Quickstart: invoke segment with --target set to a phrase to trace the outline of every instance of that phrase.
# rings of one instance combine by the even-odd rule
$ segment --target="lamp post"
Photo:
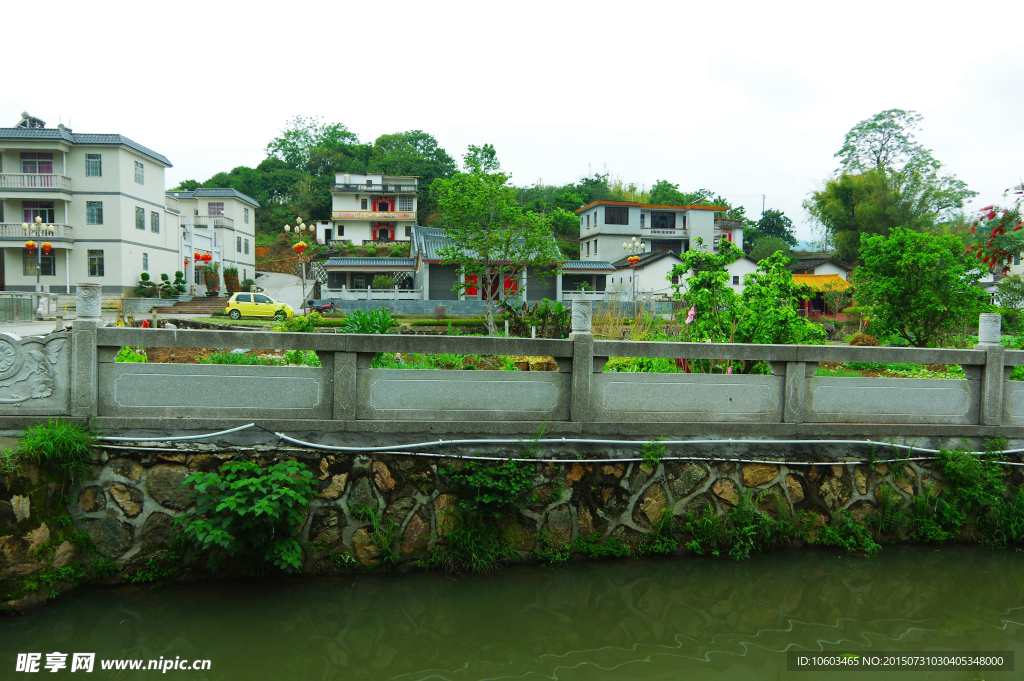
[[[33,250],[37,250],[37,258],[36,271],[37,281],[36,292],[41,291],[41,262],[42,248],[36,249],[36,243],[31,239],[25,242],[25,248],[29,250],[30,255]],[[36,216],[32,223],[23,223],[22,226],[27,235],[35,236],[35,233],[38,229],[41,237],[45,227],[41,216]],[[50,246],[47,242],[46,246]]]
[[[301,240],[291,247],[296,253],[300,266],[300,272],[302,280],[302,296],[301,307],[304,315],[307,308],[306,299],[305,264],[308,260],[302,255],[308,246]],[[285,233],[289,233],[294,229],[295,233],[299,234],[301,239],[301,235],[306,231],[313,232],[314,227],[305,225],[301,217],[296,217],[296,225],[293,229],[290,225],[285,225],[283,229]]]
[[[634,313],[634,322],[637,316],[636,299],[636,267],[640,260],[639,254],[644,252],[645,244],[637,241],[636,237],[632,237],[630,242],[623,243],[623,248],[628,255],[627,261],[629,262],[632,272],[631,278]]]

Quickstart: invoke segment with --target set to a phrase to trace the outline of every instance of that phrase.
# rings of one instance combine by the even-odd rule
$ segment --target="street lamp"
[[[631,281],[632,285],[632,294],[634,310],[634,321],[636,318],[637,313],[636,304],[636,267],[640,260],[639,254],[644,252],[645,248],[645,243],[637,241],[636,237],[632,237],[630,242],[623,243],[623,249],[629,255],[627,259],[632,271]]]
[[[302,309],[304,313],[307,308],[306,301],[305,263],[308,262],[308,256],[304,256],[303,253],[308,246],[301,240],[292,246],[300,265],[300,272],[302,280]],[[286,234],[293,230],[300,235],[307,230],[312,231],[312,227],[307,227],[303,222],[302,217],[296,217],[296,224],[294,228],[289,225],[285,225],[283,229]]]
[[[36,272],[37,278],[37,283],[36,292],[41,291],[41,259],[43,248],[36,249],[36,245],[34,241],[30,240],[23,244],[31,256],[33,250],[36,250],[37,258]],[[45,227],[41,216],[36,216],[32,223],[22,223],[22,229],[33,236],[38,228],[41,237]],[[47,254],[52,247],[48,242],[42,245],[46,246]]]

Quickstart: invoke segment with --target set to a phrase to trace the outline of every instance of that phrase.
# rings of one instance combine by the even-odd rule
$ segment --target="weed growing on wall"
[[[658,437],[658,438],[643,445],[642,448],[642,457],[645,464],[651,468],[656,467],[664,456],[666,451],[666,447],[661,441],[665,437]]]
[[[863,552],[870,555],[881,549],[880,545],[875,542],[869,530],[859,523],[855,522],[848,511],[844,510],[833,516],[832,523],[820,528],[814,540],[815,544],[826,546],[845,548],[849,552],[854,553]]]
[[[215,567],[229,557],[240,556],[250,560],[254,570],[270,564],[288,572],[299,571],[302,561],[302,550],[296,538],[306,516],[306,510],[314,495],[314,478],[304,464],[294,461],[280,461],[264,471],[252,461],[236,461],[225,464],[215,473],[194,473],[185,480],[182,486],[192,488],[196,504],[195,509],[177,518],[175,522],[196,551],[207,554],[210,566]]]
[[[75,482],[81,478],[92,458],[92,448],[98,435],[87,427],[56,419],[49,419],[44,423],[40,423],[25,430],[21,436],[19,448],[23,456],[58,471],[70,482]]]
[[[351,509],[353,516],[361,520],[370,522],[373,530],[368,534],[376,549],[376,566],[398,562],[399,557],[393,548],[398,526],[392,517],[382,515],[377,508],[358,504],[354,504]]]
[[[675,522],[671,509],[663,509],[661,518],[651,525],[651,531],[639,545],[639,552],[643,554],[652,554],[667,555],[673,553],[678,547],[679,543],[673,533]]]

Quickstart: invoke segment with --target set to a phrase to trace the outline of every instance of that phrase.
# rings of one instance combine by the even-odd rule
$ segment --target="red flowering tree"
[[[970,230],[974,243],[968,246],[967,252],[972,255],[991,272],[1000,271],[1005,274],[1014,255],[1024,252],[1024,228],[1021,211],[1024,200],[1024,182],[1022,185],[1007,189],[1004,196],[1015,196],[1010,207],[987,206],[981,209],[979,219],[972,224]]]

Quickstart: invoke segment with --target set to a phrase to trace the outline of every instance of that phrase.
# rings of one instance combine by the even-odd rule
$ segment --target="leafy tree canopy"
[[[441,257],[456,264],[461,273],[475,278],[477,287],[488,299],[485,313],[490,333],[495,334],[494,315],[496,303],[519,295],[518,287],[511,284],[527,267],[549,273],[557,269],[560,255],[550,234],[548,222],[539,214],[524,211],[518,202],[516,188],[508,183],[508,176],[501,172],[487,172],[485,167],[495,167],[490,162],[476,163],[476,172],[456,174],[453,178],[439,178],[431,185],[431,192],[436,198],[443,226],[452,244],[439,249]],[[456,290],[464,290],[472,285],[472,281],[456,283]]]
[[[967,267],[962,243],[955,235],[937,236],[895,226],[888,235],[863,235],[861,251],[863,262],[854,272],[853,281],[857,287],[857,303],[864,309],[874,335],[897,334],[916,347],[934,346],[945,336],[977,320],[977,315],[990,307],[987,302],[988,294],[981,288],[973,285],[981,278],[981,271]]]
[[[758,240],[767,237],[771,237],[783,240],[790,246],[796,246],[798,242],[793,232],[791,219],[786,216],[784,212],[772,209],[767,209],[755,226],[750,227],[744,231],[744,244],[756,244]]]
[[[758,237],[758,239],[750,253],[751,260],[760,261],[775,253],[780,252],[787,256],[791,253],[790,244],[782,238],[771,236]]]

